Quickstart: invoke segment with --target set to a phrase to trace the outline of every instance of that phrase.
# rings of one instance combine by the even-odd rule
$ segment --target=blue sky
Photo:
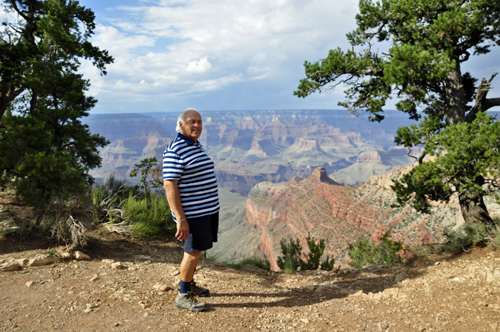
[[[356,1],[306,0],[245,0],[241,1],[221,0],[79,0],[81,4],[94,10],[98,26],[93,41],[98,46],[108,50],[115,58],[115,63],[108,67],[108,75],[103,77],[88,63],[83,64],[82,71],[91,81],[90,93],[100,101],[92,113],[153,112],[178,112],[188,107],[194,107],[200,110],[245,110],[338,108],[337,102],[343,100],[343,87],[338,88],[329,94],[315,94],[305,99],[294,97],[293,92],[304,75],[303,64],[305,60],[314,61],[326,57],[329,49],[340,47],[345,49],[349,46],[344,35],[355,28],[355,15],[358,9]],[[500,72],[500,47],[487,55],[474,58],[466,67],[475,77],[490,77],[492,72]],[[496,78],[489,96],[500,97],[500,77]]]

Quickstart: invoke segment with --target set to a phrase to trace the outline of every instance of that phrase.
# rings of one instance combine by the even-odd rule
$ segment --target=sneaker
[[[192,291],[185,294],[179,292],[175,300],[175,304],[178,308],[185,309],[189,310],[193,312],[198,312],[202,311],[206,309],[206,304],[198,301],[194,293]]]
[[[201,287],[197,286],[195,282],[193,280],[191,283],[191,291],[195,293],[194,294],[200,297],[207,297],[211,294],[209,294],[209,290],[206,288]]]
[[[208,297],[210,294],[208,289],[201,287],[197,286],[196,283],[197,282],[192,281],[191,284],[191,290],[196,296],[203,297]],[[180,291],[180,284],[178,287],[178,291]]]

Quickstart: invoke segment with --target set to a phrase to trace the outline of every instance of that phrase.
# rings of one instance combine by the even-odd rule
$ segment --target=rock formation
[[[385,175],[374,175],[365,184],[355,187],[346,187],[340,186],[327,176],[325,169],[320,167],[314,170],[308,178],[302,179],[295,178],[287,182],[276,184],[269,182],[261,182],[251,189],[246,204],[246,215],[237,227],[247,228],[247,234],[255,240],[250,245],[258,249],[253,255],[264,254],[271,263],[273,269],[277,269],[276,259],[281,253],[280,240],[292,237],[300,239],[303,248],[308,248],[305,239],[309,234],[318,239],[325,239],[327,243],[326,253],[336,258],[337,263],[344,265],[348,264],[347,248],[349,243],[355,242],[361,235],[375,241],[389,229],[395,240],[403,240],[406,245],[414,246],[429,243],[436,243],[442,240],[444,232],[464,223],[458,203],[452,200],[448,205],[435,204],[430,215],[422,214],[407,206],[403,208],[392,208],[391,204],[395,203],[395,194],[390,188],[392,180],[409,171],[411,167],[399,169]],[[244,251],[236,239],[231,239],[235,250]],[[488,206],[491,212],[498,211],[498,205],[492,203]],[[223,245],[226,251],[227,257],[231,257],[231,248]],[[224,232],[221,237],[224,243]]]

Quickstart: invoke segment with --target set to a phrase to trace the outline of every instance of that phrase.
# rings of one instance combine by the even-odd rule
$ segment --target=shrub
[[[134,232],[141,238],[150,238],[163,232],[174,234],[175,226],[166,197],[155,193],[150,193],[149,195],[143,198],[137,198],[131,195],[122,204],[124,212],[123,218],[132,224]]]
[[[479,245],[485,245],[490,244],[495,245],[495,235],[498,236],[498,230],[487,228],[485,224],[481,223],[475,223],[473,224],[467,224],[460,227],[456,230],[445,232],[444,235],[448,240],[443,247],[443,251],[450,252],[456,252],[466,251],[469,247]]]
[[[299,239],[294,240],[289,238],[288,244],[285,239],[280,241],[281,250],[283,256],[278,258],[277,264],[284,273],[290,274],[296,271],[299,266],[301,270],[316,270],[320,268],[327,271],[332,271],[334,268],[334,259],[327,256],[325,260],[321,263],[320,262],[322,256],[326,245],[324,238],[317,243],[314,237],[309,236],[305,239],[309,249],[309,252],[306,256],[307,260],[305,262],[302,258],[303,254]]]
[[[348,250],[348,254],[351,259],[350,265],[356,268],[360,268],[367,265],[390,265],[400,263],[404,260],[399,253],[403,252],[406,249],[401,241],[394,241],[389,239],[390,235],[390,231],[387,231],[379,240],[381,241],[377,244],[366,239],[362,236],[353,244],[349,244]]]
[[[290,238],[288,244],[283,238],[280,242],[281,249],[283,257],[278,257],[277,263],[280,269],[285,273],[290,274],[296,271],[297,267],[301,266],[301,260],[300,256],[302,249],[299,239],[294,240]]]
[[[143,196],[137,186],[132,186],[126,181],[118,180],[112,175],[101,184],[96,184],[92,190],[92,200],[94,219],[94,223],[106,223],[104,222],[118,223],[122,221],[124,212],[122,206],[123,202],[131,196],[138,197]]]

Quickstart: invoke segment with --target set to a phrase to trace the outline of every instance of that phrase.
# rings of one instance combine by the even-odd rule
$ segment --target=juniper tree
[[[66,197],[84,192],[91,179],[88,173],[89,169],[100,166],[101,161],[97,149],[107,144],[105,138],[91,133],[87,125],[82,124],[81,120],[96,103],[95,99],[85,95],[90,83],[77,72],[82,59],[90,60],[105,75],[105,65],[112,63],[113,59],[108,53],[92,45],[89,40],[95,28],[93,11],[79,5],[78,1],[64,0],[3,0],[2,4],[4,11],[0,41],[0,185],[14,185],[17,194],[23,196],[26,202],[41,210],[53,196]]]
[[[421,120],[418,125],[399,128],[395,142],[410,149],[418,145],[425,145],[424,153],[417,157],[418,165],[406,176],[395,184],[394,188],[402,205],[409,202],[419,211],[428,212],[428,200],[447,201],[454,192],[458,193],[462,213],[466,223],[481,222],[489,224],[491,220],[482,197],[488,194],[498,187],[494,175],[498,168],[499,133],[494,122],[483,113],[489,109],[500,105],[500,98],[487,98],[495,73],[488,79],[483,78],[480,83],[468,72],[462,73],[462,65],[474,55],[479,56],[490,52],[491,47],[500,44],[500,0],[383,0],[375,2],[368,0],[359,0],[360,13],[356,15],[357,29],[346,35],[353,49],[344,51],[339,48],[330,51],[326,58],[317,62],[305,62],[306,79],[302,79],[295,95],[305,97],[312,93],[326,91],[340,84],[347,85],[346,100],[338,104],[353,113],[368,112],[372,121],[383,121],[387,99],[397,98],[396,108],[415,120]],[[423,162],[425,156],[430,153],[438,153],[438,159]],[[479,154],[473,149],[488,141]],[[387,52],[379,52],[376,46],[387,47]]]

